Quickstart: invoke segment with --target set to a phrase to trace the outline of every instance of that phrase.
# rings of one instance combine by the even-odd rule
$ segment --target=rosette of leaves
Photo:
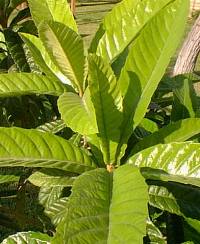
[[[199,144],[191,140],[199,134],[200,122],[199,118],[189,118],[176,121],[159,130],[154,122],[145,117],[155,91],[183,34],[189,8],[189,0],[175,0],[135,1],[125,0],[118,4],[105,18],[93,40],[87,54],[72,14],[65,2],[48,0],[39,2],[28,0],[32,17],[38,29],[39,36],[21,33],[21,37],[29,48],[35,61],[42,71],[42,74],[20,73],[0,75],[0,96],[19,96],[23,94],[48,94],[54,96],[59,96],[58,105],[62,120],[42,126],[38,129],[0,128],[1,141],[0,150],[0,167],[21,167],[35,168],[36,170],[29,178],[30,182],[40,187],[39,200],[44,207],[44,211],[50,218],[56,229],[53,237],[47,237],[36,233],[22,232],[5,239],[3,243],[24,239],[27,243],[31,238],[43,243],[122,243],[142,243],[145,235],[144,243],[164,243],[172,237],[167,225],[163,234],[158,228],[156,212],[152,215],[148,210],[148,205],[179,217],[184,221],[182,241],[192,241],[192,235],[188,226],[198,231],[199,207],[196,197],[199,192],[199,163],[200,157]],[[70,127],[74,134],[68,141],[52,133],[65,126]],[[133,133],[138,133],[139,126],[151,134],[135,143],[131,141]],[[72,193],[62,193],[71,186]],[[189,222],[190,218],[197,222]]]

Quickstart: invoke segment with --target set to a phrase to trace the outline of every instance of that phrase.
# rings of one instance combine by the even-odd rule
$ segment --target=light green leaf
[[[65,91],[66,91],[68,87],[57,80],[54,80],[43,75],[36,74],[32,73],[11,73],[7,74],[0,74],[0,97],[16,96],[32,94],[47,94],[57,96],[61,94]]]
[[[29,130],[18,128],[3,128],[3,126],[0,130],[1,143],[0,144],[0,167],[10,167],[21,166],[37,168],[39,167],[46,168],[55,168],[71,172],[77,173],[81,173],[85,171],[90,170],[96,168],[89,156],[85,152],[64,139],[49,133],[45,133],[34,130],[29,129]]]
[[[42,1],[28,0],[29,5],[31,12],[32,17],[37,27],[38,27],[41,22],[45,20],[46,21],[50,21],[52,20],[63,23],[72,29],[77,32],[78,31],[77,26],[72,13],[69,6],[68,2],[64,0],[44,0]]]
[[[173,180],[188,184],[192,184],[199,185],[200,183],[200,150],[199,143],[183,142],[179,142],[181,143],[160,144],[144,150],[140,152],[129,158],[127,162],[136,166],[140,167],[143,172],[144,169],[144,174],[146,178],[150,179]]]
[[[66,125],[72,129],[72,130],[81,134],[84,135],[94,134],[98,132],[98,131],[95,119],[94,121],[94,116],[91,112],[91,111],[87,105],[85,100],[85,96],[82,97],[84,98],[80,98],[77,94],[69,92],[67,92],[60,96],[58,100],[58,107],[61,114],[62,119],[65,121]]]
[[[172,1],[170,0],[142,0],[144,1],[138,0],[125,0],[118,4],[117,4],[115,8],[105,17],[103,25],[105,32],[99,43],[97,50],[97,54],[101,56],[105,59],[112,61],[133,41],[138,34],[151,19],[157,14],[167,5]]]
[[[110,66],[99,57],[92,54],[89,58],[89,72],[88,83],[91,96],[91,100],[94,106],[99,134],[100,141],[102,151],[104,155],[104,161],[107,163],[114,163],[114,156],[119,138],[120,134],[120,129],[119,129],[122,119],[121,107],[122,105],[122,99],[121,95],[116,79]]]
[[[200,240],[200,221],[196,219],[186,218],[185,218],[183,222],[184,239],[184,240],[188,240],[187,244],[198,244]],[[190,243],[189,240],[192,240]]]
[[[65,198],[61,198],[56,201],[47,209],[45,209],[45,214],[49,217],[50,217],[52,223],[56,226],[63,221],[68,211],[68,199],[66,196]]]
[[[181,120],[177,122],[168,125],[164,127],[150,135],[146,137],[134,146],[130,154],[132,155],[146,148],[162,143],[164,144],[174,142],[183,142],[187,140],[200,133],[200,119],[196,118],[188,118],[190,119]]]
[[[50,244],[51,238],[47,234],[43,234],[43,233],[28,231],[30,232],[20,232],[14,235],[12,235],[5,239],[1,244]]]
[[[5,174],[1,175],[3,174],[0,174],[0,184],[3,184],[9,182],[18,182],[20,178],[20,176],[8,174],[7,175]]]
[[[62,186],[57,186],[51,187],[43,186],[42,188],[41,186],[38,197],[39,203],[43,205],[45,209],[47,209],[53,205],[57,200],[61,198],[61,195],[64,187]]]
[[[150,244],[167,244],[167,242],[166,242],[165,238],[160,231],[153,223],[149,218],[147,221],[147,234],[150,240]]]
[[[122,132],[119,147],[125,143],[126,143],[132,130],[140,123],[146,112],[152,96],[156,88],[166,69],[171,57],[176,49],[183,32],[188,14],[189,2],[188,0],[176,0],[169,4],[158,13],[155,17],[151,19],[140,33],[132,45],[124,67],[121,73],[119,80],[121,87],[122,94],[124,98],[123,108],[124,110],[124,120],[122,126]],[[155,1],[157,5],[159,1]]]
[[[66,127],[66,126],[63,120],[53,120],[55,121],[44,123],[46,124],[41,125],[36,128],[38,131],[45,132],[49,132],[53,134],[56,134],[57,133]]]
[[[86,67],[86,60],[84,54],[83,40],[78,34],[66,26],[60,23],[56,22],[45,22],[39,26],[39,31],[40,37],[46,49],[52,60],[60,70],[71,82],[78,90],[83,95],[83,89],[85,77]]]
[[[149,191],[149,204],[153,206],[162,210],[167,211],[174,214],[186,217],[196,218],[200,218],[200,211],[199,207],[200,201],[199,202],[200,196],[200,192],[199,188],[188,185],[183,185],[175,183],[169,182],[171,183],[165,183],[153,181],[155,182],[151,183],[150,182]]]
[[[29,176],[28,180],[33,184],[40,187],[45,186],[51,187],[60,186],[72,186],[73,183],[76,177],[73,174],[67,173],[66,172],[54,169],[44,169],[34,173],[30,176]],[[0,179],[1,181],[1,177]]]
[[[157,131],[158,131],[158,125],[156,124],[157,123],[149,119],[145,118],[143,118],[140,124],[141,128],[142,127],[147,131],[153,133]]]
[[[72,194],[69,199],[68,212],[65,220],[58,226],[58,230],[64,230],[64,232],[58,232],[58,233],[52,243],[59,243],[55,240],[60,237],[64,240],[63,243],[81,243],[85,242],[90,243],[116,243],[143,243],[143,236],[145,235],[146,231],[147,205],[147,187],[142,177],[137,168],[134,169],[127,165],[119,168],[112,173],[110,173],[104,169],[99,169],[85,173],[78,178],[75,182],[72,190]]]
[[[56,80],[62,81],[63,83],[70,84],[70,81],[60,72],[58,68],[52,61],[44,47],[40,39],[37,37],[36,36],[25,33],[21,33],[20,35],[28,47],[32,55],[35,62],[40,68],[47,76]]]

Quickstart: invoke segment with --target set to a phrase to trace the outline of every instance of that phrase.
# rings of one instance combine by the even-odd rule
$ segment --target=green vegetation
[[[21,42],[21,52],[26,48],[34,66],[30,70],[0,74],[0,95],[2,100],[10,104],[13,98],[21,101],[21,110],[25,109],[32,99],[37,109],[32,111],[34,121],[20,117],[20,121],[14,120],[11,124],[8,106],[2,107],[7,123],[0,126],[0,182],[3,190],[0,196],[0,226],[7,227],[6,231],[2,229],[3,244],[17,243],[90,243],[128,243],[199,243],[200,221],[199,203],[200,185],[200,153],[198,140],[200,132],[199,101],[192,84],[199,80],[198,75],[186,74],[175,77],[169,77],[164,74],[184,33],[189,9],[189,0],[159,0],[155,1],[125,0],[116,5],[104,19],[87,50],[70,9],[65,1],[49,0],[40,1],[28,0],[32,18],[35,24],[36,33],[15,30]],[[10,187],[14,184],[18,186],[10,200],[5,186]],[[26,55],[24,59],[13,58],[11,63],[29,64]],[[6,50],[6,58],[12,56],[10,50]],[[5,209],[11,212],[6,214]]]

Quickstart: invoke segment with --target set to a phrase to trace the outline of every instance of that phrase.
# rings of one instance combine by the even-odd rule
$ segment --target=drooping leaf
[[[30,232],[20,232],[14,235],[12,235],[5,239],[1,244],[50,244],[51,238],[51,237],[46,234],[43,234],[43,233],[28,231]]]
[[[146,149],[140,152],[129,158],[127,162],[136,166],[140,167],[144,174],[145,178],[152,179],[159,179],[167,181],[175,181],[188,184],[192,184],[200,186],[200,148],[198,143],[184,142],[179,142],[181,143],[160,144]]]
[[[27,62],[24,50],[22,41],[17,33],[12,30],[8,28],[4,30],[4,34],[6,43],[8,50],[12,57],[20,72],[30,72],[30,68]]]
[[[45,132],[49,132],[53,134],[56,134],[57,133],[66,127],[66,126],[63,120],[53,120],[55,121],[44,123],[46,124],[41,125],[36,128],[38,131]]]
[[[153,0],[143,0],[145,1],[137,0],[124,0],[113,8],[113,10],[105,17],[103,25],[105,32],[99,43],[97,50],[97,54],[105,59],[112,61],[134,40],[137,35],[149,21],[161,11],[167,5],[172,1],[170,0],[159,0],[161,1]]]
[[[49,208],[45,209],[45,214],[50,218],[52,223],[56,226],[63,221],[67,213],[68,209],[68,198],[66,197],[64,198],[60,198],[52,204]]]
[[[71,186],[76,178],[75,175],[61,171],[53,169],[45,169],[38,171],[29,176],[28,180],[33,184],[40,187],[44,186],[49,187],[62,186]]]
[[[92,54],[89,59],[89,75],[88,80],[89,88],[91,96],[91,100],[94,106],[99,134],[100,142],[103,154],[104,154],[104,161],[107,163],[113,163],[115,151],[117,146],[117,143],[119,139],[120,131],[119,127],[121,123],[122,119],[121,109],[122,103],[122,99],[120,91],[115,77],[110,66],[99,57]]]
[[[169,4],[158,13],[155,17],[150,20],[142,30],[130,48],[129,54],[124,67],[121,73],[119,80],[121,87],[122,94],[124,98],[123,106],[124,114],[124,118],[122,126],[122,132],[119,147],[127,142],[129,136],[133,129],[140,123],[146,112],[152,96],[157,86],[163,75],[172,55],[176,48],[183,33],[188,14],[189,2],[188,0],[176,0]],[[158,4],[157,0],[154,4]]]
[[[60,96],[58,100],[58,107],[61,114],[61,118],[65,121],[66,125],[72,129],[72,130],[81,134],[84,135],[94,134],[98,132],[97,126],[96,123],[94,116],[91,112],[91,111],[88,107],[85,100],[85,96],[82,97],[84,98],[80,98],[77,94],[69,92],[67,92]]]
[[[63,24],[56,22],[45,22],[39,26],[39,31],[40,37],[46,49],[52,60],[57,66],[60,70],[71,82],[78,90],[83,95],[83,89],[85,77],[86,61],[84,54],[83,40],[77,33]]]
[[[25,33],[21,33],[20,35],[28,47],[33,57],[35,62],[40,68],[47,76],[56,80],[57,79],[60,81],[64,82],[62,83],[70,84],[69,80],[60,72],[58,68],[52,61],[44,47],[40,39],[37,37],[36,36]]]
[[[164,144],[174,142],[183,142],[187,140],[200,133],[200,119],[196,118],[188,118],[190,119],[181,120],[177,122],[168,125],[164,127],[150,135],[146,137],[134,146],[131,152],[131,156],[132,155],[146,148],[162,143]]]
[[[28,0],[30,9],[31,11],[32,17],[34,21],[37,26],[38,27],[41,22],[45,20],[46,21],[50,20],[49,21],[53,20],[62,23],[66,25],[72,29],[77,32],[77,26],[67,1],[63,0],[45,0],[37,2],[34,0]]]
[[[58,231],[52,243],[58,243],[59,238],[62,238],[63,243],[77,243],[81,242],[94,243],[102,242],[103,243],[143,243],[143,237],[146,232],[146,225],[145,220],[147,216],[147,189],[143,178],[140,174],[137,168],[134,169],[127,165],[119,168],[112,173],[110,173],[104,169],[99,169],[85,173],[78,178],[75,182],[72,190],[72,194],[69,199],[68,209],[68,213],[65,220],[58,227]]]
[[[21,166],[37,168],[39,167],[46,168],[55,168],[71,172],[77,173],[81,173],[85,171],[90,170],[96,168],[89,156],[85,152],[64,139],[49,133],[45,133],[34,130],[29,130],[17,128],[5,128],[1,127],[0,130],[1,141],[0,148],[0,167],[10,167]]]
[[[52,79],[42,75],[30,73],[11,73],[7,74],[0,74],[0,97],[17,96],[31,94],[47,94],[57,96],[61,94],[68,89],[68,86],[63,84],[57,80],[52,80]]]
[[[171,182],[167,183],[165,182],[159,182],[155,181],[149,184],[149,204],[155,207],[169,212],[178,215],[191,218],[200,219],[199,201],[200,197],[200,191],[198,187],[194,187],[189,185],[184,185]]]

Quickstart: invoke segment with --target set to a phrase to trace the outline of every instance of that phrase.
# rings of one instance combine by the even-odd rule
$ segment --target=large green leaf
[[[52,134],[40,132],[35,130],[29,130],[18,128],[0,128],[0,135],[1,139],[0,148],[0,167],[12,167],[17,166],[50,168],[55,168],[71,172],[80,173],[89,170],[94,169],[95,167],[92,161],[87,154],[80,149],[64,139],[59,137]]]
[[[172,55],[176,48],[183,33],[188,14],[189,0],[176,0],[169,4],[164,8],[153,18],[148,23],[141,32],[132,45],[124,67],[120,75],[119,81],[124,99],[123,110],[124,108],[124,120],[122,126],[122,133],[119,147],[124,143],[126,143],[130,134],[135,127],[140,123],[146,112],[152,96],[159,82],[163,75]],[[157,5],[159,1],[155,1]]]
[[[168,4],[173,0],[143,0],[145,1],[137,0],[125,0],[120,3],[105,17],[103,25],[105,30],[105,34],[103,36],[100,41],[96,52],[104,58],[109,60],[112,62],[134,39],[146,24]]]
[[[85,77],[86,61],[84,54],[83,40],[77,33],[63,24],[56,22],[50,22],[45,22],[39,26],[39,31],[40,37],[46,49],[52,60],[57,66],[60,70],[72,83],[78,90],[83,95],[83,89]]]
[[[21,33],[20,35],[28,47],[31,53],[36,64],[40,67],[41,71],[49,77],[51,77],[56,80],[56,79],[60,80],[64,83],[66,83],[70,84],[69,80],[60,72],[58,68],[52,61],[44,47],[40,39],[37,37],[36,36],[25,33]]]
[[[170,183],[157,182],[155,181],[151,183],[150,182],[149,191],[149,204],[155,207],[169,212],[181,216],[193,218],[200,219],[200,211],[199,207],[200,201],[200,191],[198,187],[194,187],[189,185],[184,185],[170,182]]]
[[[65,121],[66,125],[72,129],[72,130],[81,134],[84,135],[94,134],[98,132],[98,131],[95,119],[93,114],[91,114],[91,111],[87,105],[85,100],[85,96],[82,98],[76,94],[75,93],[67,92],[60,96],[58,100],[58,107],[61,114],[62,119]]]
[[[119,168],[112,173],[110,173],[104,169],[99,169],[85,173],[76,180],[73,187],[72,194],[69,199],[68,209],[68,213],[65,220],[60,224],[64,232],[58,232],[58,233],[52,243],[58,243],[59,238],[62,238],[63,244],[66,243],[116,243],[143,243],[143,237],[146,232],[146,225],[145,220],[147,216],[147,187],[142,177],[137,168],[132,168],[128,165]],[[60,227],[58,224],[58,231]]]
[[[0,97],[17,96],[21,95],[34,94],[47,94],[57,96],[61,94],[68,89],[68,86],[63,84],[56,79],[57,80],[54,80],[43,75],[36,74],[30,73],[11,73],[7,74],[0,74]]]
[[[160,143],[167,144],[165,143],[178,142],[183,142],[196,135],[200,133],[200,119],[194,118],[188,118],[190,119],[181,120],[177,122],[168,125],[150,135],[146,137],[134,146],[131,152],[131,156],[132,155],[144,149],[155,145]]]
[[[146,149],[136,154],[128,159],[128,163],[138,167],[142,168],[142,172],[144,169],[144,174],[146,178],[155,179],[169,180],[173,181],[186,182],[186,184],[191,184],[200,185],[200,150],[199,143],[183,142],[179,142],[181,143],[161,144]],[[180,181],[178,180],[180,176]]]
[[[99,57],[92,54],[89,59],[89,74],[88,81],[91,98],[94,108],[96,116],[98,130],[99,132],[99,137],[101,141],[101,145],[102,151],[104,155],[104,161],[107,163],[113,163],[115,151],[116,149],[120,134],[120,129],[119,129],[122,119],[121,107],[122,105],[122,99],[121,95],[116,79],[110,66]]]
[[[51,237],[46,234],[41,233],[37,232],[33,232],[29,231],[30,232],[20,232],[14,235],[12,235],[5,239],[1,244],[50,244],[51,238]]]
[[[31,11],[32,17],[37,26],[43,21],[52,20],[63,23],[64,24],[68,26],[72,29],[77,32],[78,31],[77,26],[72,13],[68,4],[67,1],[63,0],[44,0],[42,1],[28,0],[30,9]]]

